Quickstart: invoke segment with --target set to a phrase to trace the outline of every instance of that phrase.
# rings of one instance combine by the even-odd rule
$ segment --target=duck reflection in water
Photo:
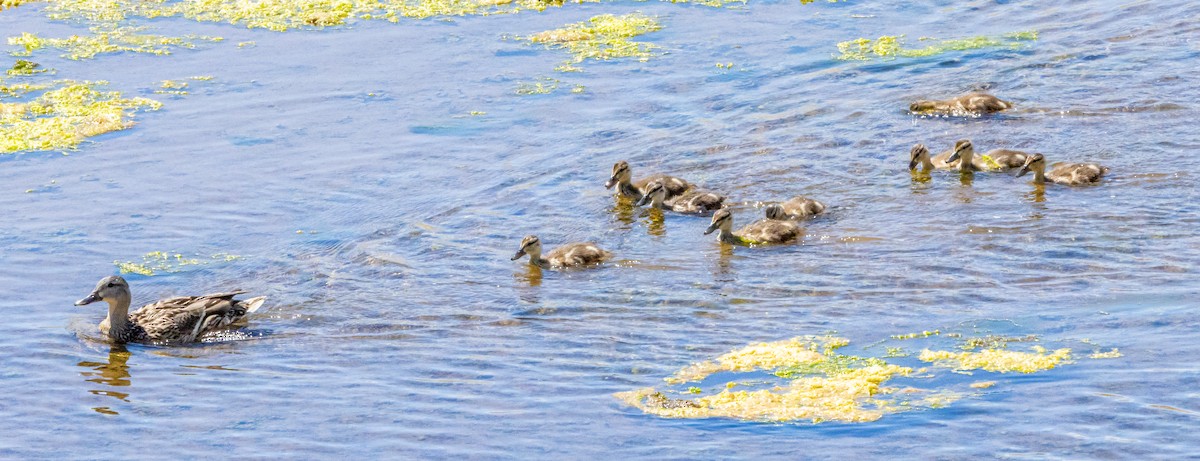
[[[127,362],[131,354],[124,345],[115,345],[110,348],[107,362],[80,361],[77,365],[92,370],[81,372],[81,375],[85,377],[85,381],[103,385],[109,388],[88,390],[89,394],[108,396],[128,403],[129,392],[120,392],[112,388],[127,388],[131,386],[130,374]],[[114,415],[118,413],[110,408],[102,406],[93,408],[96,412]]]
[[[541,285],[543,275],[543,271],[541,267],[535,264],[525,265],[525,270],[520,272],[514,273],[514,278],[523,283],[531,287],[537,287]]]

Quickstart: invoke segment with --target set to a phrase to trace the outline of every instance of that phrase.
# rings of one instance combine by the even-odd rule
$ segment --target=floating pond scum
[[[990,48],[1005,49],[1020,49],[1038,38],[1037,31],[1021,31],[997,36],[979,36],[960,39],[940,40],[925,38],[919,40],[932,42],[932,44],[919,48],[909,48],[904,46],[904,36],[882,36],[874,40],[863,38],[838,43],[837,48],[840,53],[836,58],[842,60],[861,60],[907,58],[932,56],[948,52]]]
[[[132,273],[147,276],[160,275],[166,273],[177,273],[193,267],[202,266],[215,263],[229,262],[241,259],[241,256],[224,253],[219,253],[206,256],[194,255],[186,255],[179,253],[156,251],[142,255],[142,262],[126,261],[113,261],[122,275]]]
[[[963,379],[976,373],[999,374],[1044,372],[1074,361],[1069,347],[1050,351],[1036,344],[1022,350],[1010,350],[1010,344],[1041,341],[1036,337],[964,337],[959,333],[925,332],[895,336],[867,347],[882,352],[881,357],[849,355],[839,351],[850,344],[847,339],[833,336],[803,336],[780,341],[752,344],[729,352],[714,359],[686,366],[665,379],[667,388],[645,388],[614,394],[619,400],[648,414],[670,418],[723,418],[770,422],[798,421],[856,423],[873,422],[891,413],[941,408],[964,398],[976,395],[1004,381]],[[934,349],[924,348],[915,359],[904,348],[914,342],[933,342]],[[1095,352],[1089,358],[1115,358],[1121,355],[1115,350],[1107,353]]]
[[[25,151],[62,150],[74,149],[86,138],[131,127],[134,113],[138,111],[157,110],[162,106],[158,101],[140,97],[126,98],[120,92],[103,90],[107,82],[61,80],[49,83],[11,83],[0,79],[0,154]]]

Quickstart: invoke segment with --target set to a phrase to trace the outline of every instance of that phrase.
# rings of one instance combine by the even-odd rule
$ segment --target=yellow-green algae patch
[[[122,261],[114,261],[121,274],[132,273],[147,276],[151,276],[161,273],[172,273],[179,272],[190,266],[206,265],[215,262],[227,262],[240,259],[240,256],[223,253],[214,254],[206,258],[189,257],[179,253],[157,251],[144,254],[141,262]]]
[[[542,11],[551,6],[562,6],[562,1],[530,0],[278,0],[256,1],[202,0],[177,1],[153,0],[52,0],[45,9],[52,19],[112,23],[132,18],[181,17],[200,22],[226,23],[281,32],[301,28],[320,28],[350,24],[357,20],[384,20],[396,22],[404,18],[416,19],[457,16],[507,14],[528,10]]]
[[[665,380],[672,385],[701,380],[719,372],[771,371],[774,375],[788,379],[786,383],[762,389],[735,389],[737,382],[728,382],[720,392],[688,399],[672,398],[655,389],[647,388],[615,394],[622,401],[647,413],[670,418],[705,418],[716,417],[765,421],[810,420],[815,423],[826,421],[865,422],[878,420],[886,413],[911,409],[911,401],[901,405],[889,400],[878,400],[876,396],[894,393],[896,389],[886,388],[881,385],[896,376],[907,376],[913,369],[887,363],[879,359],[840,355],[835,351],[849,343],[843,338],[806,336],[780,341],[751,344],[722,355],[711,361],[700,362],[684,368]],[[703,392],[693,385],[686,390],[689,395]]]
[[[74,149],[85,138],[131,127],[134,113],[140,110],[158,110],[162,105],[157,101],[140,97],[124,98],[120,92],[99,90],[108,82],[63,81],[47,85],[30,85],[22,87],[0,86],[0,97],[42,91],[41,95],[28,102],[0,102],[0,153],[30,151]]]
[[[804,336],[782,341],[757,343],[721,355],[714,361],[707,361],[693,364],[678,371],[671,377],[665,379],[670,385],[701,380],[715,373],[725,371],[742,372],[760,370],[772,370],[810,364],[823,361],[826,357],[823,351],[831,351],[848,343],[844,338]]]
[[[19,6],[26,3],[30,3],[37,0],[0,0],[0,11],[5,9],[12,8]]]
[[[903,43],[903,36],[882,36],[874,40],[863,38],[838,43],[837,47],[840,54],[837,58],[841,60],[860,60],[864,61],[879,58],[892,59],[902,57],[920,57],[931,56],[947,52],[988,48],[999,48],[1018,49],[1026,45],[1026,42],[1037,40],[1037,33],[1033,31],[1025,31],[996,36],[980,36],[958,39],[942,40],[922,48],[906,48]]]
[[[564,71],[578,71],[572,64],[590,60],[606,60],[620,58],[635,58],[641,61],[645,61],[654,56],[659,47],[653,44],[631,41],[633,37],[660,30],[662,26],[653,18],[640,13],[632,13],[619,16],[608,14],[592,17],[587,21],[568,25],[562,28],[542,32],[523,38],[533,43],[543,44],[551,48],[564,49],[573,56],[572,60],[557,69]]]
[[[1116,347],[1110,351],[1106,352],[1096,351],[1089,355],[1089,358],[1096,359],[1104,359],[1119,358],[1123,356]]]
[[[623,402],[648,414],[672,418],[729,418],[753,421],[872,422],[892,413],[944,407],[966,396],[976,395],[996,385],[997,381],[946,382],[941,379],[950,371],[981,370],[998,373],[1034,373],[1052,369],[1072,361],[1070,349],[1047,350],[1038,345],[1025,352],[1004,350],[1010,344],[1040,340],[1035,335],[1015,336],[991,335],[965,338],[961,333],[934,330],[890,336],[890,340],[917,341],[945,344],[949,340],[957,345],[957,350],[923,350],[919,357],[909,357],[882,341],[866,348],[882,347],[888,353],[883,357],[861,357],[838,352],[849,343],[846,339],[830,336],[804,336],[781,341],[751,344],[723,354],[712,360],[691,364],[666,378],[666,389],[645,388],[614,394]],[[691,384],[713,377],[717,373],[747,373],[724,383]],[[929,383],[929,389],[888,383],[895,378]],[[919,362],[933,362],[933,367],[916,367]],[[704,388],[714,389],[705,395]]]
[[[11,68],[5,71],[5,74],[9,76],[27,76],[47,72],[47,69],[43,68],[38,63],[26,60],[17,60]]]
[[[146,29],[142,27],[119,27],[108,29],[100,27],[92,27],[90,35],[73,35],[67,38],[45,38],[29,33],[23,33],[19,36],[9,37],[7,43],[23,47],[23,51],[12,52],[16,56],[30,56],[34,51],[44,48],[54,48],[66,52],[61,56],[73,60],[89,59],[104,53],[130,52],[163,55],[171,54],[171,48],[196,48],[196,41],[222,41],[220,37],[190,35],[182,37],[170,37],[159,35],[141,33]]]
[[[544,77],[532,82],[520,82],[515,91],[519,95],[529,95],[550,94],[557,90],[561,81],[552,78]]]
[[[643,389],[616,394],[619,399],[647,413],[671,418],[702,418],[719,417],[750,420],[783,421],[810,420],[816,423],[825,421],[862,422],[876,421],[884,415],[886,409],[873,400],[873,396],[882,393],[881,384],[895,376],[906,374],[910,369],[893,365],[883,365],[848,370],[833,376],[817,376],[796,378],[786,385],[756,390],[724,390],[718,393],[690,400],[678,399],[662,401],[666,398],[653,389]]]
[[[1031,352],[1023,352],[989,348],[976,351],[961,352],[924,350],[919,354],[919,360],[962,371],[981,369],[987,371],[1005,373],[1013,372],[1030,373],[1052,369],[1071,360],[1071,350],[1067,347],[1050,352],[1040,346],[1034,346]]]

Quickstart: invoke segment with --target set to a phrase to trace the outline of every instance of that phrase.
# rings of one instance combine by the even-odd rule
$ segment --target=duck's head
[[[910,104],[910,112],[923,112],[933,110],[937,107],[937,101],[925,100],[919,100]]]
[[[916,169],[919,164],[929,157],[930,153],[926,146],[920,143],[919,143],[911,147],[909,169],[911,170]]]
[[[728,208],[723,208],[714,213],[711,220],[710,226],[705,230],[704,235],[707,235],[718,229],[725,229],[732,226],[732,215]]]
[[[1043,155],[1038,152],[1027,157],[1025,162],[1016,175],[1017,178],[1024,175],[1030,171],[1039,171],[1044,170],[1045,164],[1045,160]]]
[[[635,206],[641,206],[654,201],[662,201],[666,195],[666,189],[661,180],[655,180],[647,185],[643,195],[635,204]]]
[[[516,253],[510,260],[516,260],[528,254],[532,255],[536,257],[541,254],[542,247],[539,238],[534,235],[528,235],[522,239],[519,250]]]
[[[620,161],[613,165],[611,176],[604,186],[611,189],[615,185],[623,181],[627,181],[631,178],[631,174],[629,164],[625,161]]]
[[[947,158],[947,163],[964,158],[968,161],[973,157],[974,153],[973,145],[970,140],[963,139],[956,142],[953,153]]]
[[[778,204],[771,204],[764,209],[765,215],[767,219],[780,220],[784,220],[788,218],[782,206]]]
[[[128,301],[130,297],[130,291],[127,283],[121,276],[109,276],[100,280],[93,291],[86,297],[75,302],[75,306],[81,306],[102,300],[110,303],[114,303],[120,300]]]

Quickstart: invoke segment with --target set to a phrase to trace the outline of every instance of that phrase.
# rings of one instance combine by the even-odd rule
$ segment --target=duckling
[[[951,154],[946,160],[947,163],[956,165],[956,169],[962,172],[988,171],[993,168],[985,161],[981,158],[975,156],[973,145],[970,140],[965,139],[957,141]]]
[[[682,194],[669,201],[664,201],[667,194],[666,187],[661,180],[654,180],[647,185],[644,195],[634,205],[641,206],[650,203],[652,207],[688,214],[704,214],[721,208],[725,197],[714,192],[697,189],[689,189]]]
[[[953,150],[947,151],[931,157],[929,151],[925,145],[918,143],[910,150],[910,159],[909,170],[915,170],[918,165],[921,165],[923,171],[929,171],[933,169],[958,169],[958,162],[948,162],[947,159],[953,154]]]
[[[667,193],[665,199],[671,199],[681,194],[691,186],[688,182],[680,178],[659,174],[655,174],[633,182],[629,164],[625,161],[620,161],[613,165],[610,179],[605,183],[605,187],[610,189],[615,185],[619,185],[617,190],[619,194],[635,201],[640,200],[649,182],[656,180],[662,181]]]
[[[991,160],[993,169],[997,169],[1003,171],[1020,168],[1024,165],[1030,154],[1026,152],[1000,148],[1002,149],[994,149],[983,154]]]
[[[707,235],[719,229],[718,238],[722,243],[741,244],[776,244],[785,243],[795,240],[804,233],[794,221],[767,219],[760,220],[743,227],[736,232],[732,231],[732,215],[727,207],[714,213],[710,226],[703,233]]]
[[[1045,172],[1046,166],[1044,156],[1038,152],[1028,158],[1016,176],[1020,177],[1032,170],[1035,175],[1033,183],[1040,185],[1044,184],[1048,180],[1053,183],[1074,186],[1095,183],[1099,181],[1103,175],[1110,170],[1106,167],[1093,163],[1070,163],[1058,162],[1051,165],[1051,171]]]
[[[581,267],[599,264],[611,257],[611,253],[602,249],[590,242],[572,243],[561,246],[547,253],[545,258],[542,257],[542,246],[538,237],[533,235],[527,235],[521,242],[519,250],[510,260],[516,260],[528,254],[530,258],[530,263],[541,267],[560,268],[566,268]]]
[[[1002,111],[1011,108],[1013,104],[986,93],[975,92],[946,100],[920,100],[910,104],[910,111],[916,113],[933,113],[949,115],[978,115]]]
[[[814,199],[801,196],[796,196],[782,203],[769,205],[765,209],[765,215],[767,219],[778,220],[797,220],[814,216],[821,213],[826,209],[825,205]]]
[[[99,331],[117,343],[139,342],[148,343],[182,343],[193,342],[207,333],[237,324],[244,320],[246,315],[255,311],[265,302],[265,296],[235,301],[234,296],[245,293],[240,290],[230,292],[204,295],[167,298],[144,306],[132,314],[128,313],[131,300],[131,293],[127,282],[121,276],[110,276],[102,279],[88,296],[75,302],[78,307],[102,300],[109,304],[108,316],[99,325]]]

